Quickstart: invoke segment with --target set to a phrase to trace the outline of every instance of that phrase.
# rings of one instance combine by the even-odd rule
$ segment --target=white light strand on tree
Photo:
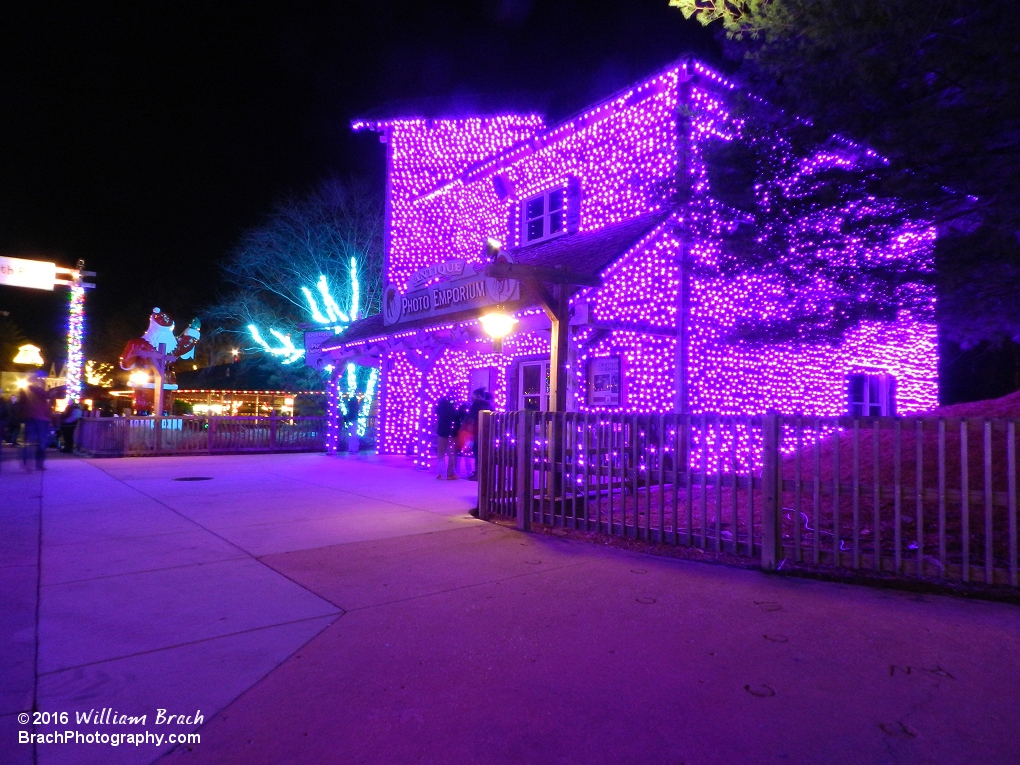
[[[358,270],[357,259],[352,257],[350,261],[351,299],[351,305],[349,313],[343,311],[331,294],[326,276],[320,274],[316,287],[321,296],[324,313],[311,290],[304,286],[300,288],[308,304],[312,321],[319,324],[330,325],[335,334],[339,334],[352,320],[357,318],[360,308],[360,282],[358,276]]]
[[[263,338],[257,327],[253,324],[249,324],[248,329],[255,341],[267,352],[274,356],[281,357],[283,364],[289,364],[300,359],[304,356],[305,351],[296,347],[290,337],[273,328],[268,331],[282,344],[278,347],[272,346]]]
[[[358,268],[356,258],[352,257],[350,260],[350,274],[352,295],[350,315],[353,319],[357,320],[360,309],[360,282],[358,276]]]
[[[307,302],[312,321],[316,323],[330,326],[334,333],[338,334],[350,324],[351,316],[356,317],[359,311],[360,295],[360,285],[358,274],[357,259],[352,257],[350,261],[351,295],[351,307],[350,314],[344,312],[333,298],[325,275],[320,274],[316,287],[321,296],[325,315],[310,288],[303,286],[300,289]],[[254,324],[249,324],[248,329],[254,340],[267,352],[282,359],[282,364],[289,364],[304,356],[304,351],[295,347],[288,334],[284,334],[273,328],[268,331],[281,342],[281,346],[275,347],[268,343]],[[353,379],[349,368],[348,379]],[[355,386],[351,385],[352,393]]]
[[[309,305],[313,321],[317,323],[324,324],[330,323],[328,317],[322,314],[319,308],[314,296],[308,287],[302,286],[301,290],[305,297]]]
[[[354,363],[348,363],[346,368],[348,392],[348,395],[354,395],[357,387],[356,372],[357,368]]]
[[[340,322],[347,323],[350,321],[349,317],[340,309],[330,292],[326,276],[321,274],[316,285],[322,297],[323,301],[328,317],[329,322],[336,323]]]
[[[366,387],[362,405],[359,414],[357,430],[359,437],[364,437],[367,430],[367,421],[370,414],[378,380],[379,370],[374,368],[370,372]]]

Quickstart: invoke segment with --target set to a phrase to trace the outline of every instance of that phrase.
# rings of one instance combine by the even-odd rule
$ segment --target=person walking
[[[17,409],[20,418],[25,424],[23,455],[23,467],[27,470],[32,470],[29,460],[29,449],[34,444],[34,460],[35,468],[45,470],[45,452],[50,436],[52,410],[45,386],[46,371],[38,370],[30,382],[29,386],[22,391],[18,398]]]
[[[60,451],[63,453],[73,453],[74,449],[74,434],[78,423],[82,416],[82,409],[78,402],[72,399],[60,416]]]

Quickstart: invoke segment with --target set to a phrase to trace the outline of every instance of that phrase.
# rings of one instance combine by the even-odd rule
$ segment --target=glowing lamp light
[[[493,340],[493,351],[497,353],[502,353],[502,341],[513,329],[514,325],[518,323],[518,319],[498,311],[495,311],[479,317],[479,321],[485,331]]]
[[[29,382],[27,378],[19,378],[15,384],[17,388],[22,390],[27,388],[29,386]]]
[[[13,360],[15,364],[22,364],[36,366],[42,366],[44,361],[40,353],[40,348],[30,344],[19,346],[17,354]]]
[[[512,331],[514,326],[518,323],[518,319],[500,312],[492,312],[479,317],[479,321],[486,333],[495,340],[501,340],[505,337]]]
[[[136,370],[129,375],[129,384],[134,387],[140,387],[149,383],[149,373],[143,370]]]

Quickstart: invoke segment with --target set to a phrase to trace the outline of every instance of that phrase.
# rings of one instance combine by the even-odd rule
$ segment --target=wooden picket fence
[[[848,569],[904,577],[1018,586],[1016,420],[969,418],[833,418],[781,416],[737,417],[714,415],[484,412],[479,431],[479,517],[499,515],[516,519],[523,530],[537,523],[662,544],[684,545],[753,559],[769,570],[790,563],[811,567]]]
[[[325,449],[326,417],[241,416],[185,416],[181,417],[143,417],[81,418],[75,437],[75,448],[88,455],[97,457],[276,452],[320,451]]]

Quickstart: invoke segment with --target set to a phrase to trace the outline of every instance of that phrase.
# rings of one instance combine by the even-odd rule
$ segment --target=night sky
[[[99,274],[88,303],[90,330],[137,314],[137,335],[145,329],[148,310],[155,304],[174,313],[180,325],[218,293],[218,263],[246,228],[256,225],[282,195],[303,192],[327,176],[359,177],[382,185],[384,153],[375,136],[350,133],[350,120],[393,99],[521,92],[545,94],[552,120],[569,114],[689,52],[716,63],[720,60],[713,36],[668,7],[667,0],[483,0],[431,3],[370,0],[363,2],[291,2],[257,10],[250,4],[111,3],[77,4],[17,3],[0,12],[0,254],[51,260],[70,266],[80,257]],[[0,287],[0,307],[53,357],[62,350],[65,295]]]

